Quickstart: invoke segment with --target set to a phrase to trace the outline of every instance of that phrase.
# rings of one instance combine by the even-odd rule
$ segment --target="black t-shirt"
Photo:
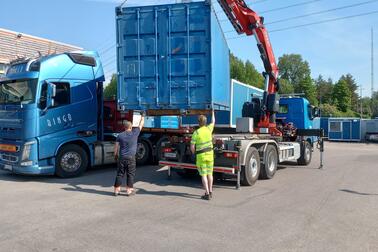
[[[125,131],[119,134],[116,140],[118,143],[119,141],[120,149],[120,156],[123,157],[134,157],[136,154],[138,137],[140,133],[140,129],[138,128],[134,128],[129,132]]]

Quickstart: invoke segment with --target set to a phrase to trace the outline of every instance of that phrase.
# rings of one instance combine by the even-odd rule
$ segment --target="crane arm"
[[[249,8],[243,0],[217,0],[238,34],[245,34],[248,36],[254,35],[256,39],[258,48],[264,65],[265,71],[264,75],[265,79],[265,93],[262,106],[263,114],[259,123],[258,128],[267,128],[272,135],[280,135],[279,131],[276,128],[274,116],[274,111],[267,111],[268,97],[269,95],[273,95],[277,93],[279,89],[279,85],[278,78],[279,72],[278,68],[268,33],[264,25],[264,18],[260,16],[254,11]]]

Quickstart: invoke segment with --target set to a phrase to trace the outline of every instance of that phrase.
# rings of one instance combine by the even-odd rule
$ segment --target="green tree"
[[[264,77],[257,71],[255,67],[251,62],[247,60],[245,64],[245,71],[246,83],[253,86],[260,88],[264,88]]]
[[[342,117],[342,112],[339,111],[337,107],[327,103],[320,105],[321,112],[321,116],[324,117]]]
[[[360,108],[358,111],[360,113],[362,113],[362,117],[365,118],[371,118],[372,116],[372,105],[371,107],[372,102],[370,98],[368,97],[363,97],[363,98],[359,100],[359,104]],[[362,112],[361,110],[362,108]]]
[[[374,92],[372,96],[371,102],[371,106],[372,116],[373,118],[378,117],[378,92]]]
[[[116,96],[117,94],[117,78],[116,74],[113,74],[111,80],[111,81],[104,89],[104,98],[112,98]]]
[[[318,105],[317,95],[316,88],[310,76],[307,76],[305,79],[301,80],[297,86],[297,88],[296,92],[300,93],[304,93],[306,98],[309,100],[310,104],[314,105]]]
[[[347,84],[348,88],[349,88],[351,97],[352,109],[355,111],[359,111],[358,104],[359,99],[358,90],[358,86],[354,78],[351,74],[347,73],[349,74],[343,75],[341,76],[340,80],[344,80]]]
[[[259,88],[263,88],[264,83],[264,79],[262,75],[257,71],[253,64],[249,61],[245,63],[240,59],[231,54],[230,57],[230,64],[231,78],[235,79],[246,84],[248,84]]]
[[[333,82],[331,79],[325,80],[323,79],[322,75],[318,75],[320,76],[315,80],[315,85],[317,89],[317,95],[320,103],[332,104],[333,102],[333,96],[332,98],[333,90],[333,86],[334,88]]]
[[[290,83],[289,82],[289,81],[285,79],[281,79],[280,82],[280,89],[279,93],[282,94],[293,94],[294,92],[294,88],[292,84]]]
[[[348,86],[348,83],[344,80],[341,79],[335,84],[333,92],[333,97],[334,103],[340,111],[345,112],[346,112],[351,109],[351,92]]]
[[[298,54],[284,54],[283,56],[279,58],[278,66],[280,70],[280,78],[288,80],[290,84],[292,84],[294,87],[295,92],[298,92],[297,88],[300,83],[305,79],[310,77],[311,75],[311,71],[308,62],[303,60],[302,56]]]

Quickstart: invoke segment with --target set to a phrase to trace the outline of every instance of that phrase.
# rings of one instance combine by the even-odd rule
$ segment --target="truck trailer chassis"
[[[292,142],[280,142],[273,139],[269,139],[270,135],[241,135],[223,136],[218,135],[214,136],[215,141],[214,150],[214,172],[229,175],[236,177],[236,189],[240,189],[240,185],[252,186],[258,178],[269,179],[273,178],[279,164],[285,162],[295,162],[301,158],[301,156],[306,155],[306,141]],[[188,162],[189,158],[183,157],[188,155],[188,143],[180,143],[172,144],[167,142],[165,147],[162,147],[163,152],[162,156],[164,160],[159,161],[159,166],[167,168],[168,172],[168,177],[172,178],[172,171],[198,170],[193,160]],[[302,135],[314,135],[318,137],[318,141],[315,146],[320,150],[320,164],[319,169],[323,167],[323,159],[324,143],[322,130],[303,130],[299,132]],[[180,149],[185,151],[181,154]],[[313,146],[310,151],[313,151]]]

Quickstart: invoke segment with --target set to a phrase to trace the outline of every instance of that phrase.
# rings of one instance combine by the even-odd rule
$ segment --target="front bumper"
[[[55,171],[54,166],[43,166],[35,165],[27,166],[23,166],[7,164],[0,163],[0,170],[6,171],[17,174],[28,175],[54,175]]]
[[[0,163],[0,170],[2,170],[10,172],[15,174],[30,175],[53,175],[55,172],[54,166],[41,166],[37,165],[25,166],[21,166],[12,164],[8,164]]]

